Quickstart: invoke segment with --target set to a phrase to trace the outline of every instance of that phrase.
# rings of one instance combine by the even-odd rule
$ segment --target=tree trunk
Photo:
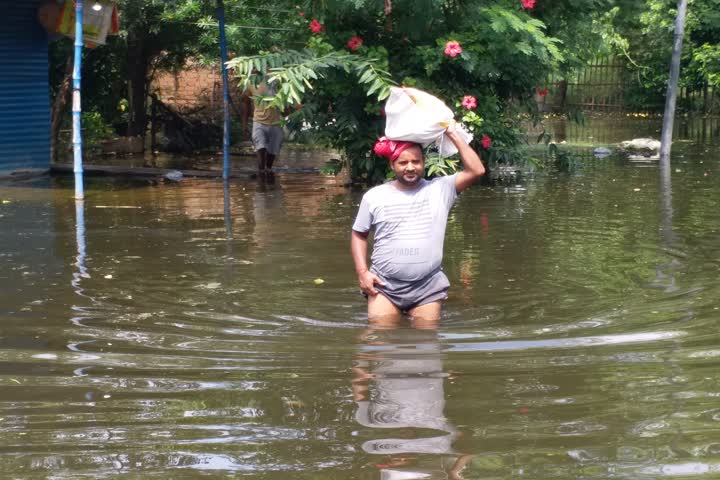
[[[145,42],[147,38],[147,34],[143,28],[138,31],[128,32],[128,55],[127,59],[128,73],[129,103],[129,109],[128,136],[136,136],[140,135],[144,138],[147,125],[147,83],[148,60]]]
[[[55,163],[58,159],[58,153],[59,135],[62,122],[62,116],[66,113],[72,89],[72,79],[74,58],[71,54],[66,61],[64,77],[53,102],[51,120],[51,141],[50,146],[51,162]]]

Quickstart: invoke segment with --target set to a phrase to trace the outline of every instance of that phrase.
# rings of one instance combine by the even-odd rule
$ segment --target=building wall
[[[0,176],[19,171],[48,169],[50,164],[50,128],[51,118],[48,76],[48,45],[46,33],[37,21],[37,9],[41,0],[0,0],[0,12],[2,12],[2,25],[0,25]]]
[[[222,123],[223,117],[223,101],[222,80],[219,66],[206,66],[191,62],[188,62],[183,69],[176,72],[157,72],[153,80],[150,89],[164,103],[180,113],[191,113],[216,123]],[[237,81],[230,76],[229,80],[232,103],[230,110],[231,116],[237,118],[242,110],[241,92],[237,85]]]

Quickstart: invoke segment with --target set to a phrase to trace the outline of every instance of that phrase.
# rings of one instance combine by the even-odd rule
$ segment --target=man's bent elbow
[[[476,180],[483,176],[486,172],[486,170],[484,166],[480,160],[477,165],[473,165],[468,169],[469,168],[464,169],[473,176],[474,180]]]

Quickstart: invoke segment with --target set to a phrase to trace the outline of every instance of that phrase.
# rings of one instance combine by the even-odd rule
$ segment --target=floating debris
[[[659,160],[659,152],[661,145],[660,141],[650,138],[639,138],[626,141],[620,142],[619,146],[620,152],[625,154],[630,161],[638,162]]]
[[[183,174],[182,172],[177,170],[173,170],[165,174],[163,177],[168,180],[178,182],[182,180],[183,178]]]
[[[608,148],[604,147],[598,147],[593,150],[593,155],[597,158],[601,159],[611,155],[612,151]]]

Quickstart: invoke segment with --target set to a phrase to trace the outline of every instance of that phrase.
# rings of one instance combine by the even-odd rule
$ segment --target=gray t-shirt
[[[428,181],[423,179],[418,187],[412,190],[401,190],[388,183],[370,189],[363,197],[354,225],[353,230],[364,233],[374,227],[374,244],[371,259],[373,270],[385,278],[407,281],[416,281],[424,278],[441,267],[445,232],[448,214],[456,199],[455,175],[449,175]]]

